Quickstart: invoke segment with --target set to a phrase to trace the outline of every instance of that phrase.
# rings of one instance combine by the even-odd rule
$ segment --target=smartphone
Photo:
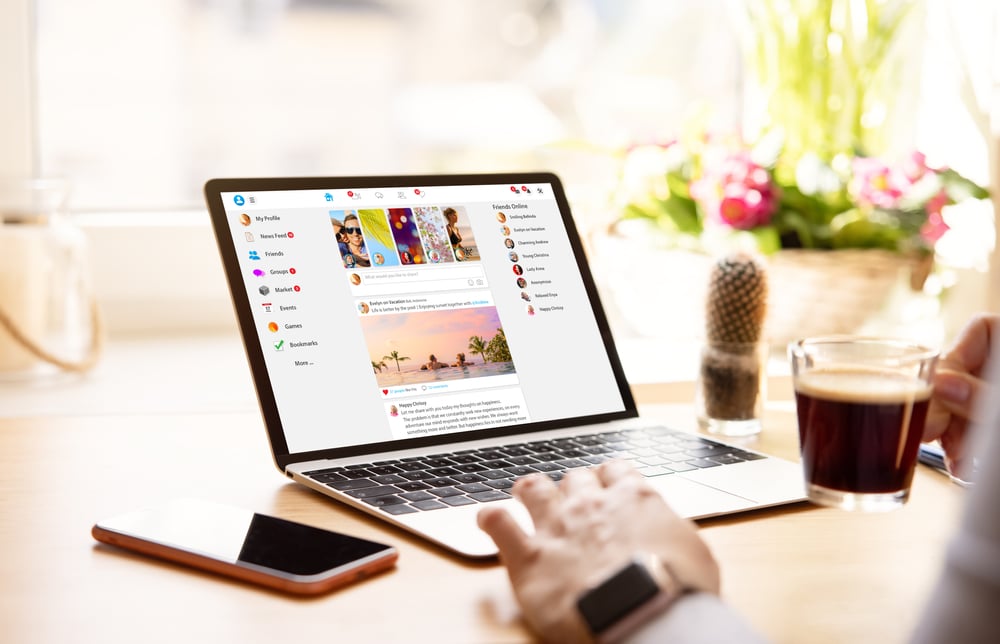
[[[394,566],[398,556],[396,549],[391,546],[230,506],[194,499],[177,499],[159,507],[144,509],[100,521],[92,527],[92,535],[97,541],[299,595],[314,595],[332,590]]]

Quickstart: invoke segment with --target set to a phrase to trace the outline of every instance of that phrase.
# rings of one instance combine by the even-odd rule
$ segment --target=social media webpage
[[[256,331],[290,453],[359,445],[621,411],[625,406],[550,184],[444,186],[222,193]]]

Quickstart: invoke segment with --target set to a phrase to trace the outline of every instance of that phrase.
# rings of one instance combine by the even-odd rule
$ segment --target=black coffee
[[[931,388],[923,381],[896,374],[867,371],[816,370],[799,376],[796,383],[796,399],[802,462],[807,482],[827,488],[858,493],[892,493],[909,488],[929,405]]]

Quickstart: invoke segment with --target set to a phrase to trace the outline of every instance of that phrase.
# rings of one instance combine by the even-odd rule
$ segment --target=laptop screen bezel
[[[527,435],[541,431],[634,418],[639,415],[616,348],[611,330],[560,180],[555,174],[548,172],[519,172],[515,173],[359,176],[345,177],[227,178],[212,179],[205,183],[204,193],[238,324],[275,464],[283,473],[289,464],[306,461],[352,457],[404,449],[427,447],[488,438]],[[529,184],[550,183],[585,288],[624,407],[621,411],[428,436],[301,452],[290,453],[266,364],[263,348],[258,339],[250,301],[240,268],[222,194],[234,192],[248,193],[269,191],[359,189],[389,186],[440,186]]]

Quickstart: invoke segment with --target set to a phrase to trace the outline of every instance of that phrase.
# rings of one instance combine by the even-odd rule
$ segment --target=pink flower
[[[921,228],[920,235],[931,247],[951,228],[944,221],[940,212],[930,212],[928,219]]]
[[[932,170],[926,163],[926,157],[922,152],[914,151],[903,163],[903,173],[910,184],[915,183],[923,177],[928,172]]]
[[[731,153],[721,160],[717,167],[706,168],[705,176],[691,184],[691,196],[701,205],[710,221],[741,230],[747,230],[769,223],[777,207],[777,191],[767,170],[753,162],[747,152]]]
[[[944,206],[949,205],[949,198],[947,192],[943,189],[929,199],[925,207],[929,215],[936,215],[940,216]]]
[[[852,164],[853,174],[849,186],[849,190],[855,197],[859,204],[885,208],[893,208],[897,206],[905,188],[909,186],[909,182],[901,172],[891,169],[879,159],[859,157],[853,160]]]

